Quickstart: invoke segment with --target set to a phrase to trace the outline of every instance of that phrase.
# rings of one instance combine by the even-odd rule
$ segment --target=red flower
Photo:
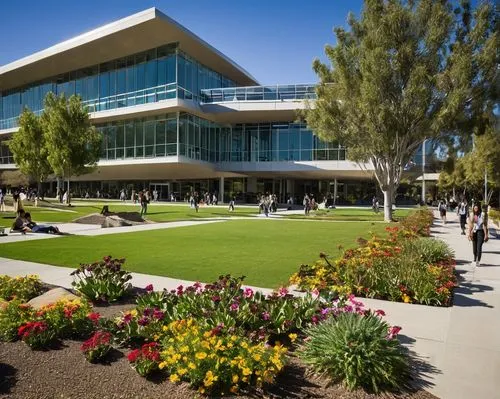
[[[375,311],[375,314],[378,316],[385,316],[386,314],[383,310],[379,309]]]
[[[145,289],[147,292],[152,292],[153,290],[153,284],[150,284],[146,286]]]
[[[139,357],[141,356],[141,351],[138,349],[136,349],[132,351],[127,355],[127,359],[132,363],[136,362]]]
[[[97,325],[99,320],[101,317],[101,315],[99,313],[93,312],[89,314],[88,315],[87,317],[91,320],[94,325]]]

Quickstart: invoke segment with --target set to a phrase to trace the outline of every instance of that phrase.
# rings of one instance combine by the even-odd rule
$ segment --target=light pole
[[[422,153],[422,192],[421,194],[422,198],[422,202],[424,206],[426,204],[426,200],[425,193],[426,192],[425,185],[425,173],[426,153],[426,140],[425,138],[423,142]]]
[[[487,170],[485,167],[485,175],[484,180],[485,178],[484,185],[484,205],[488,205],[488,196],[487,198],[488,190],[488,185],[487,187],[488,182],[487,178]]]

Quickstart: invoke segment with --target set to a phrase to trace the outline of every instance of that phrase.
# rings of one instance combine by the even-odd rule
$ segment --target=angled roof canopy
[[[233,80],[240,86],[259,84],[255,78],[226,56],[184,27],[155,8],[150,8],[78,36],[8,64],[0,67],[0,91],[21,86],[63,73],[91,66],[174,42],[178,42],[181,49],[203,64]]]

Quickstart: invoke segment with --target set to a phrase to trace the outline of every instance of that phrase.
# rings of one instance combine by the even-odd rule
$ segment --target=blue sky
[[[333,26],[345,26],[348,12],[360,13],[362,0],[167,0],[87,0],[83,1],[27,0],[21,2],[0,0],[0,65],[3,65],[97,27],[153,6],[159,9],[189,29],[228,56],[247,70],[262,84],[310,83],[317,81],[311,67],[314,58],[323,57],[325,44],[334,42]]]

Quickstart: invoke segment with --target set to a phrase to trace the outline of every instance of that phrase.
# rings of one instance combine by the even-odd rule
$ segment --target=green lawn
[[[382,232],[386,224],[366,222],[324,222],[282,221],[254,219],[250,220],[234,220],[211,224],[160,230],[89,237],[81,236],[71,236],[54,239],[26,241],[20,243],[0,244],[0,252],[2,257],[32,261],[56,265],[75,267],[81,262],[89,262],[97,260],[106,255],[127,258],[125,266],[127,270],[176,278],[209,282],[214,280],[219,274],[247,275],[246,283],[257,286],[274,288],[286,282],[289,276],[298,269],[300,264],[314,261],[322,250],[331,255],[338,255],[338,246],[351,247],[355,245],[355,239],[361,236],[368,237],[370,231],[377,233]]]
[[[32,219],[38,222],[46,222],[53,223],[70,222],[80,217],[93,213],[100,213],[103,205],[108,205],[111,212],[140,212],[140,206],[123,205],[118,202],[105,202],[90,204],[86,203],[82,204],[75,202],[73,207],[61,206],[56,203],[47,203],[52,207],[46,206],[35,208],[24,203],[25,210],[31,213]],[[179,205],[161,205],[149,204],[147,219],[157,222],[162,222],[184,220],[195,220],[204,218],[208,218],[232,216],[250,216],[258,213],[257,207],[236,207],[234,212],[229,212],[227,207],[216,207],[208,206],[199,208],[198,214],[186,204],[183,203]],[[0,219],[0,225],[8,226],[13,223],[14,212],[3,214]]]
[[[336,209],[321,209],[316,211],[312,211],[308,217],[304,215],[291,215],[290,218],[299,219],[330,220],[342,220],[365,221],[383,221],[384,217],[383,208],[380,208],[380,212],[377,214],[370,208],[361,209],[357,208],[338,208]],[[407,216],[411,209],[397,209],[394,213],[395,218],[403,217]]]

